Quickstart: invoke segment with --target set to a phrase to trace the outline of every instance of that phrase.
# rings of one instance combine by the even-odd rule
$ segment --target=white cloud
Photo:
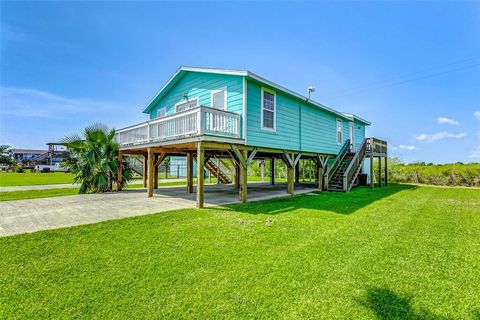
[[[415,136],[415,140],[425,142],[430,142],[439,140],[447,138],[454,138],[458,139],[467,136],[467,134],[466,133],[462,133],[456,134],[445,132],[439,132],[441,133],[429,134],[422,134]]]
[[[479,120],[480,120],[480,111],[476,111],[472,114]]]
[[[49,118],[62,118],[80,113],[98,113],[111,112],[120,107],[112,103],[91,100],[84,98],[70,98],[34,89],[10,87],[0,87],[0,113],[22,117]]]
[[[416,146],[410,145],[399,145],[399,147],[401,150],[405,150],[412,151],[418,149]]]
[[[436,119],[439,124],[446,124],[455,125],[459,125],[459,122],[455,120],[445,117],[440,117]]]
[[[470,153],[469,158],[480,158],[480,147],[477,147],[477,148],[473,150],[471,154]]]

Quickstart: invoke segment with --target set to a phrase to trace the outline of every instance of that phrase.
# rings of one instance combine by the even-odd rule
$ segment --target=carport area
[[[186,186],[177,186],[175,187],[165,187],[155,190],[153,197],[145,199],[145,189],[127,189],[123,192],[115,193],[79,195],[25,200],[6,201],[0,202],[0,236],[6,236],[15,234],[87,224],[128,217],[137,216],[178,209],[195,208],[197,204],[195,193],[185,193]],[[238,196],[238,189],[232,184],[204,185],[205,206],[214,206],[241,202]],[[248,183],[250,201],[263,200],[288,195],[285,182],[272,185],[266,183]],[[297,194],[318,191],[314,184],[297,184],[295,190]]]

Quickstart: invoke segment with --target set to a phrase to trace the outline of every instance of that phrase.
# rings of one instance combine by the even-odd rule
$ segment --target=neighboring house
[[[153,195],[155,169],[166,155],[171,155],[177,164],[179,160],[175,156],[187,157],[185,161],[189,183],[188,191],[192,192],[193,157],[198,161],[197,170],[223,171],[215,167],[221,159],[230,158],[235,163],[236,173],[235,183],[239,187],[241,201],[247,201],[246,167],[254,159],[282,160],[287,165],[288,193],[294,193],[295,170],[300,159],[312,159],[317,164],[319,188],[323,189],[349,191],[354,183],[366,156],[387,158],[386,142],[374,138],[365,139],[365,130],[370,122],[355,115],[339,112],[248,71],[181,67],[143,110],[152,120],[116,131],[120,147],[120,158],[124,154],[142,154],[151,160],[149,196]],[[203,181],[199,181],[197,193],[198,207],[203,206]],[[328,158],[333,159],[326,168]]]
[[[27,162],[46,153],[49,150],[29,149],[11,149],[10,152],[11,157],[20,163]]]
[[[47,143],[48,148],[47,150],[31,149],[11,149],[10,154],[13,159],[14,159],[25,168],[31,168],[35,165],[39,164],[52,165],[56,165],[62,162],[64,158],[68,157],[68,153],[65,148],[57,143]]]

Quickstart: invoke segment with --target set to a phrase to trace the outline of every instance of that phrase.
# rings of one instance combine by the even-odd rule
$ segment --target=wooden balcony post
[[[238,164],[234,164],[234,183],[236,188],[239,189],[240,185],[240,169]]]
[[[152,197],[153,196],[154,182],[154,152],[152,148],[148,148],[148,197]]]
[[[288,165],[287,166],[287,193],[291,194],[292,196],[294,193],[294,168]]]
[[[148,169],[147,171],[148,165],[148,160],[147,155],[144,155],[143,168],[143,187],[146,188],[147,186],[147,181]]]
[[[388,184],[388,157],[384,157],[385,161],[384,172],[385,179],[384,184],[386,187]]]
[[[118,161],[117,176],[117,191],[121,191],[123,186],[122,179],[123,181],[123,155],[121,151],[118,151],[118,155],[117,157]]]
[[[247,173],[248,167],[246,163],[246,160],[248,156],[247,150],[241,150],[240,153],[243,158],[244,159],[240,159],[239,172],[239,193],[240,201],[242,202],[246,202],[247,200],[247,180],[248,178]]]
[[[328,156],[325,156],[317,155],[316,164],[317,162],[317,170],[318,178],[317,176],[318,188],[320,190],[324,190],[325,185],[324,182],[324,174],[326,167],[328,159]]]
[[[300,173],[300,162],[298,162],[295,166],[295,183],[297,184],[299,183]]]
[[[159,171],[159,162],[158,164],[159,157],[160,156],[156,155],[154,157],[154,189],[158,189]]]
[[[380,188],[382,185],[382,157],[378,157],[378,184]]]
[[[197,194],[196,192],[197,200],[197,208],[203,208],[204,206],[204,173],[205,155],[205,151],[202,142],[198,142],[197,145]]]
[[[275,184],[275,158],[272,157],[270,160],[270,184],[273,185]]]
[[[292,195],[294,194],[295,171],[295,169],[300,160],[302,153],[298,153],[295,158],[295,154],[289,154],[288,152],[284,152],[283,157],[283,159],[287,168],[287,192]]]
[[[193,193],[193,157],[192,152],[187,152],[187,192],[189,193]]]
[[[372,152],[370,155],[370,188],[374,189],[374,160]]]
[[[323,168],[319,166],[317,169],[318,177],[317,176],[318,188],[319,190],[323,190],[324,188],[324,183],[323,185],[324,180],[323,175],[324,177],[324,168]]]

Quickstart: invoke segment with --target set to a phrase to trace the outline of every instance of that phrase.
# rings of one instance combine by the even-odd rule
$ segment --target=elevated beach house
[[[348,191],[356,184],[358,174],[362,171],[364,160],[369,156],[371,165],[374,157],[379,157],[378,179],[382,182],[382,160],[387,158],[387,145],[385,141],[365,137],[365,128],[371,123],[355,115],[340,112],[309,99],[302,95],[248,71],[203,68],[181,67],[146,106],[143,112],[149,115],[151,120],[118,130],[115,137],[120,144],[119,161],[126,154],[137,154],[145,156],[145,175],[148,179],[148,197],[152,196],[158,185],[158,167],[166,156],[185,157],[187,173],[187,192],[193,192],[193,168],[195,160],[196,172],[208,170],[226,184],[233,182],[232,187],[237,187],[241,201],[246,201],[248,192],[247,172],[250,162],[256,159],[283,161],[287,168],[287,192],[294,194],[299,159],[310,159],[316,164],[317,186],[321,190]],[[204,175],[200,174],[196,179],[197,207],[204,207]],[[220,166],[224,159],[232,160],[235,173],[233,179],[228,178]],[[387,183],[385,160],[383,180]],[[274,175],[272,170],[269,183],[274,184]],[[373,164],[368,173],[373,178]]]

